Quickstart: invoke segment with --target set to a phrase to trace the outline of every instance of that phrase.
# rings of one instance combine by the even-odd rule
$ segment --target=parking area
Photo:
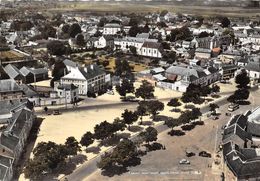
[[[222,113],[216,121],[209,118],[205,118],[205,125],[197,126],[192,131],[187,131],[185,135],[177,137],[177,136],[172,137],[167,134],[168,130],[165,131],[158,135],[158,142],[166,146],[166,150],[162,150],[151,152],[141,158],[141,164],[137,166],[128,168],[129,172],[109,178],[111,180],[132,180],[136,179],[149,180],[156,178],[156,180],[208,180],[221,180],[220,174],[224,171],[226,180],[234,180],[235,178],[223,164],[216,165],[213,158],[216,156],[222,137],[222,127],[229,121],[230,117],[235,114],[244,113],[246,110],[254,108],[258,106],[260,102],[260,98],[256,97],[259,93],[259,91],[251,93],[250,99],[251,105],[243,105],[237,110],[231,113],[231,116],[227,115],[226,116],[228,105],[221,106],[218,111]],[[90,176],[85,180],[104,180],[108,178],[101,175],[100,170]],[[209,158],[198,156],[200,151],[205,151],[211,154],[212,158]],[[187,150],[195,153],[197,155],[187,158],[186,153]],[[181,159],[187,159],[191,164],[181,164],[179,163]],[[221,152],[218,153],[221,157]],[[219,158],[220,161],[223,158]]]

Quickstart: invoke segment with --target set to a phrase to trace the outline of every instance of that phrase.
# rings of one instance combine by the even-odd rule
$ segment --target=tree
[[[200,108],[193,108],[191,112],[191,120],[195,120],[199,118],[201,115],[202,117],[202,114],[200,110]]]
[[[210,103],[212,104],[209,104],[209,109],[210,107],[211,114],[214,114],[212,115],[216,114],[216,109],[220,107],[216,104],[214,103]]]
[[[108,21],[105,17],[101,17],[103,18],[100,18],[98,25],[100,27],[104,27],[104,25],[108,23]]]
[[[154,86],[146,80],[143,80],[142,83],[138,89],[136,90],[135,95],[137,98],[140,97],[144,100],[153,98],[154,96]]]
[[[101,122],[98,126],[97,124],[94,128],[94,138],[101,140],[103,140],[108,138],[114,135],[114,128],[112,124],[107,122],[108,121],[105,121]]]
[[[47,162],[37,158],[33,158],[35,159],[28,159],[30,160],[26,162],[26,165],[24,170],[25,178],[30,178],[32,180],[40,180],[40,178],[44,175],[42,175],[44,171],[47,171],[49,169],[48,166]]]
[[[181,125],[182,122],[182,124],[186,124],[190,122],[192,118],[192,112],[190,111],[186,111],[184,112],[179,116],[178,121]]]
[[[114,118],[113,127],[115,133],[118,131],[124,131],[126,126],[124,120],[122,120],[118,118],[116,118],[115,120]]]
[[[228,102],[232,103],[236,103],[237,99],[233,93],[232,95],[230,95],[227,99]]]
[[[178,126],[178,119],[170,118],[171,119],[167,119],[165,122],[165,126],[166,125],[173,130],[174,127],[177,126]]]
[[[97,167],[103,170],[110,168],[115,165],[120,166],[124,166],[126,162],[133,158],[137,156],[137,150],[136,146],[131,140],[127,139],[124,140],[120,142],[119,143],[111,153],[109,153],[105,152],[105,154],[101,156],[101,158],[99,162],[97,162]]]
[[[140,117],[141,121],[140,124],[142,124],[142,120],[143,116],[145,116],[147,112],[148,108],[148,105],[146,101],[140,101],[139,103],[138,101],[137,113]]]
[[[247,88],[247,87],[250,82],[250,78],[248,76],[246,71],[242,71],[242,72],[236,75],[235,79],[235,83],[238,84],[237,87],[242,88]]]
[[[64,43],[60,41],[56,40],[52,41],[50,41],[47,45],[47,49],[50,54],[53,55],[60,56],[64,55],[67,51],[68,50]]]
[[[82,32],[80,25],[77,23],[75,23],[71,25],[69,29],[69,33],[70,37],[75,38],[76,35]]]
[[[129,33],[128,31],[130,37],[136,37],[137,34],[142,32],[141,28],[137,26],[133,26],[129,29]]]
[[[132,81],[134,77],[133,78],[132,67],[128,64],[130,63],[126,60],[122,60],[116,59],[115,64],[115,68],[114,66],[115,71],[115,75],[118,76],[120,76],[122,78],[127,78],[131,80]]]
[[[50,37],[55,38],[56,36],[56,30],[52,25],[48,24],[47,23],[41,31],[41,33],[44,39],[48,39]]]
[[[150,29],[147,23],[146,23],[142,30],[143,33],[149,33],[150,31]]]
[[[213,84],[211,90],[211,91],[215,93],[219,93],[220,91],[220,86],[219,86],[215,84]]]
[[[137,155],[137,150],[136,146],[133,141],[132,141],[128,139],[124,139],[124,140],[119,142],[112,153],[112,157],[115,158],[116,158],[117,163],[124,165],[125,162],[129,161],[129,160]]]
[[[134,55],[137,55],[137,51],[135,46],[130,46],[129,48],[130,52]]]
[[[220,22],[221,20],[222,27],[225,27],[223,28],[229,27],[231,22],[230,21],[228,18],[229,17],[220,17]]]
[[[90,132],[89,131],[87,132],[81,137],[80,144],[83,146],[89,147],[87,146],[91,145],[94,141],[94,135]]]
[[[81,47],[85,46],[85,42],[84,37],[82,34],[78,34],[76,37],[76,44]]]
[[[122,114],[121,116],[122,118],[124,123],[128,125],[128,129],[129,129],[131,124],[138,120],[138,116],[136,112],[130,111],[126,109]]]
[[[75,138],[76,137],[71,137],[73,136],[69,137],[66,139],[66,140],[65,144],[68,156],[69,155],[73,155],[71,156],[77,155],[77,152],[82,150],[81,149],[81,148],[78,142]]]
[[[69,32],[70,26],[69,24],[64,24],[62,27],[62,32],[66,34],[70,33]]]
[[[249,90],[245,88],[241,88],[241,89],[236,90],[234,94],[234,96],[237,101],[241,101],[242,100],[243,101],[249,98],[249,94],[250,94]]]
[[[153,101],[149,101],[148,104],[148,112],[152,114],[153,118],[154,119],[156,115],[157,115],[159,111],[163,111],[164,109],[164,104],[161,102],[157,100],[151,100]]]
[[[177,107],[181,106],[181,104],[177,98],[174,98],[170,100],[167,104],[167,105],[175,108],[174,110],[176,110],[176,106]]]
[[[185,27],[173,29],[171,32],[170,36],[168,37],[168,41],[175,42],[173,41],[181,40],[185,40],[191,38],[192,33],[191,32],[187,26],[183,26]]]
[[[146,131],[141,132],[140,135],[149,146],[149,143],[157,140],[157,137],[158,133],[156,129],[152,127],[149,126],[149,127],[144,130]]]
[[[205,31],[201,32],[198,36],[200,38],[209,37],[211,35]]]
[[[126,98],[126,94],[129,93],[134,93],[134,86],[132,82],[125,78],[124,77],[121,84],[116,86],[116,89],[119,94],[125,98]]]

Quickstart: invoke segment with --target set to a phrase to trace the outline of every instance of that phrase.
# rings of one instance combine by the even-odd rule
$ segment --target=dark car
[[[186,151],[186,155],[187,157],[191,157],[196,155],[194,152]]]
[[[211,154],[206,152],[207,151],[202,151],[198,154],[200,155],[198,156],[205,157],[211,158]]]

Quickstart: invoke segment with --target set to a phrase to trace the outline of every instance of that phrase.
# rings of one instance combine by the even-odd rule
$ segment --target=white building
[[[121,31],[122,29],[121,25],[114,23],[109,23],[105,25],[103,31],[103,35],[114,35]]]
[[[156,58],[161,58],[162,56],[162,54],[163,48],[162,48],[160,43],[156,42],[144,42],[144,43],[141,48],[141,55],[144,56]]]
[[[61,78],[60,82],[62,85],[69,84],[73,84],[78,87],[78,91],[79,95],[87,95],[88,92],[92,92],[96,93],[97,92],[105,89],[107,84],[109,84],[109,82],[106,82],[106,74],[104,70],[100,69],[97,65],[93,64],[86,67],[78,67],[74,69],[72,69],[70,73]]]

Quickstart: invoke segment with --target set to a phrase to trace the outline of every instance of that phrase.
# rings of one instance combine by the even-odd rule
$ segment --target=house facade
[[[104,24],[103,35],[115,35],[122,30],[122,29],[121,25],[114,23],[109,23],[105,25]]]
[[[93,64],[86,67],[77,67],[76,69],[72,69],[72,71],[68,74],[61,78],[60,83],[63,85],[69,84],[73,84],[78,87],[78,91],[79,95],[87,95],[88,92],[98,93],[97,92],[105,89],[107,84],[109,84],[109,82],[106,82],[106,75],[105,71],[98,67],[97,65]]]
[[[141,55],[144,56],[155,58],[161,58],[162,56],[162,54],[163,48],[162,48],[160,43],[156,42],[144,42],[144,43],[141,48]]]

